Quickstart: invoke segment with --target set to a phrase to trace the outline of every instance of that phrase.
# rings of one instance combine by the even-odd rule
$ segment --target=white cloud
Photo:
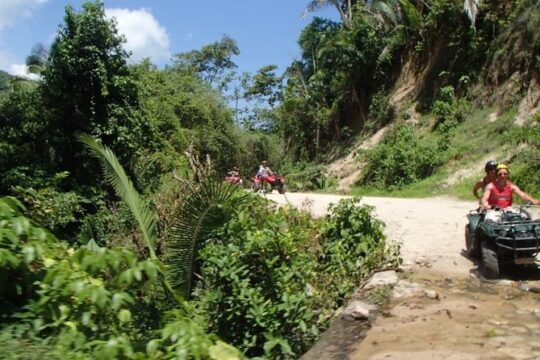
[[[34,13],[38,10],[41,5],[45,4],[49,0],[0,0],[0,40],[2,39],[2,30],[15,26],[16,22],[25,19],[31,18]],[[12,60],[12,55],[4,49],[0,48],[0,69],[3,69],[13,75],[26,76],[24,77],[35,78],[33,74],[28,75],[26,71],[22,70],[23,65],[14,64]],[[3,44],[0,42],[0,46]]]
[[[22,18],[27,18],[31,17],[34,12],[43,4],[49,0],[0,0],[0,29],[10,26],[13,26],[16,21]]]
[[[18,76],[26,78],[33,80],[39,80],[40,76],[36,74],[30,73],[28,71],[28,67],[24,64],[11,64],[10,67],[7,72],[11,74],[12,75]]]
[[[115,9],[106,9],[105,11],[107,16],[116,18],[117,22],[118,31],[126,37],[127,42],[125,45],[126,49],[132,52],[131,62],[136,62],[147,57],[151,58],[152,62],[157,63],[165,60],[169,60],[171,56],[169,47],[170,45],[168,36],[165,28],[163,28],[150,12],[146,9],[133,10],[117,8]]]

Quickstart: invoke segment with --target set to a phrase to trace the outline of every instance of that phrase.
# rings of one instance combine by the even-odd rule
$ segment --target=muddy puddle
[[[525,268],[499,281],[481,281],[473,268],[469,278],[455,279],[427,271],[404,273],[402,281],[414,284],[419,289],[415,294],[400,298],[396,298],[380,309],[370,323],[337,319],[317,344],[303,356],[303,360],[320,359],[459,359],[540,359],[540,273],[537,269]],[[430,292],[432,296],[426,296],[426,291]]]

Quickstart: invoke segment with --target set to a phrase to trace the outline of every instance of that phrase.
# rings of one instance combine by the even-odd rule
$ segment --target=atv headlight
[[[499,231],[499,235],[503,237],[507,237],[508,233],[508,231],[507,230],[503,228],[504,229],[500,229]]]

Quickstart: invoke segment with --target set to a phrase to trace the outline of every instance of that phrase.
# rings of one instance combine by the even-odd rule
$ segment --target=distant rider
[[[230,170],[229,170],[227,174],[228,175],[228,179],[229,180],[225,179],[230,182],[232,184],[236,184],[241,185],[244,183],[243,182],[240,176],[239,169],[239,168],[235,166]]]
[[[267,177],[273,175],[273,174],[272,170],[268,167],[268,164],[266,160],[264,160],[259,167],[258,171],[257,172],[257,176],[261,178],[261,180],[263,180]]]
[[[238,177],[240,176],[239,172],[239,168],[235,166],[236,167],[234,167],[228,172],[228,176],[234,177]]]

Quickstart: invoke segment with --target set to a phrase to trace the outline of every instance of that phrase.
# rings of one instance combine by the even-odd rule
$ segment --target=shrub
[[[430,176],[443,162],[444,158],[437,145],[434,141],[421,139],[417,134],[412,126],[408,125],[401,126],[397,125],[395,130],[388,134],[384,141],[368,152],[369,164],[365,171],[365,174],[362,182],[367,185],[372,185],[378,188],[399,188]]]
[[[212,314],[209,327],[225,340],[237,346],[249,356],[260,356],[264,358],[296,358],[309,348],[321,331],[326,328],[335,310],[359,283],[361,278],[380,265],[384,258],[385,240],[382,233],[383,223],[372,218],[372,209],[368,207],[357,207],[358,199],[345,201],[333,208],[333,214],[322,220],[313,220],[304,213],[288,208],[269,210],[266,203],[254,197],[252,202],[244,206],[215,236],[212,242],[200,253],[203,264],[201,276],[203,280],[195,294],[208,315]]]

